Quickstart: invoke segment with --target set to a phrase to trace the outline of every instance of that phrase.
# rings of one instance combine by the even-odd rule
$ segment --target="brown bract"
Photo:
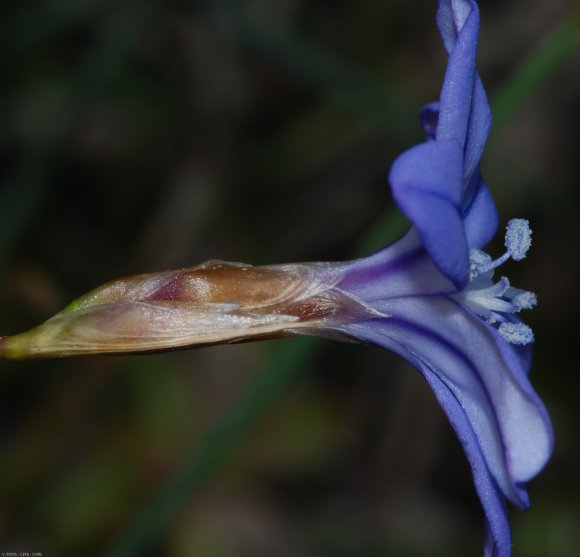
[[[345,272],[345,263],[312,263],[254,267],[250,265],[212,260],[195,267],[172,271],[131,276],[108,283],[79,298],[55,316],[28,332],[0,339],[0,356],[15,359],[97,354],[141,353],[237,342],[299,334],[333,335],[333,327],[348,321],[372,316],[374,311],[336,287]]]

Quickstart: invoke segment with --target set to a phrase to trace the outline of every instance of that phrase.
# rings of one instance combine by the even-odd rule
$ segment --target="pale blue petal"
[[[491,474],[485,459],[476,433],[462,406],[460,401],[442,378],[440,373],[435,372],[412,351],[391,337],[386,335],[377,326],[377,322],[364,324],[360,327],[348,327],[347,331],[351,334],[364,341],[373,343],[397,353],[412,363],[423,375],[432,389],[440,405],[446,414],[463,447],[471,467],[475,486],[485,514],[488,533],[485,541],[486,557],[509,557],[511,550],[511,539],[504,494],[499,488]]]
[[[521,484],[538,473],[548,459],[552,449],[552,432],[545,409],[530,385],[520,360],[495,330],[451,300],[436,296],[423,298],[399,298],[371,304],[375,309],[393,317],[346,326],[345,330],[357,338],[378,343],[391,348],[393,343],[403,346],[413,357],[412,362],[423,371],[427,369],[443,381],[460,403],[467,420],[475,433],[489,471],[506,497],[518,506],[525,507],[529,502]]]
[[[511,537],[507,512],[504,496],[491,475],[486,464],[475,433],[468,420],[459,402],[452,392],[436,374],[430,372],[428,368],[423,368],[422,372],[433,391],[440,405],[445,412],[463,447],[472,469],[474,483],[486,517],[486,534],[485,547],[490,557],[509,557],[511,550]]]

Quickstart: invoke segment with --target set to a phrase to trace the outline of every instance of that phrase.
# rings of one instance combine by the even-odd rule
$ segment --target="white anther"
[[[535,293],[527,291],[516,289],[511,289],[508,292],[513,302],[520,310],[524,309],[531,309],[537,305],[537,297]],[[515,291],[515,294],[510,294],[511,290]]]
[[[526,257],[526,254],[531,245],[531,238],[532,232],[529,226],[529,221],[522,219],[512,219],[508,222],[505,240],[505,245],[509,254],[515,261],[519,261]]]
[[[522,323],[516,323],[506,322],[508,323],[503,323],[499,326],[498,330],[504,339],[513,344],[524,345],[534,342],[534,336],[532,330],[526,325]]]

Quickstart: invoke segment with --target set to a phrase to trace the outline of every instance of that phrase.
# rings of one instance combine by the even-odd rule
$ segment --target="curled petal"
[[[396,159],[392,166],[389,177],[395,200],[401,209],[416,227],[425,248],[441,272],[459,288],[464,286],[468,279],[468,249],[461,212],[462,182],[462,150],[456,141],[434,141],[421,144],[408,150]]]
[[[438,0],[436,18],[443,42],[448,52],[451,52],[455,45],[459,34],[464,25],[466,20],[473,8],[477,9],[477,3],[473,0]]]
[[[464,150],[464,176],[467,185],[476,171],[491,125],[491,113],[485,90],[475,67],[475,60],[479,27],[479,9],[473,0],[440,0],[438,4],[437,20],[443,42],[450,56],[441,96],[439,124],[436,135],[437,139],[448,139],[453,138],[460,142]],[[466,201],[469,202],[474,192],[466,191]]]
[[[468,129],[475,74],[475,58],[479,25],[478,11],[472,8],[458,36],[455,44],[450,52],[446,73],[441,94],[439,119],[436,136],[438,140],[457,140],[463,149],[466,141]]]
[[[476,182],[475,192],[468,206],[464,209],[463,218],[468,245],[472,248],[480,249],[489,243],[497,231],[498,225],[498,217],[496,208],[490,191],[477,172],[472,179]]]
[[[466,141],[464,159],[464,175],[467,183],[477,170],[480,159],[482,154],[491,128],[492,120],[491,111],[485,90],[478,74],[476,73],[470,112],[467,136]]]

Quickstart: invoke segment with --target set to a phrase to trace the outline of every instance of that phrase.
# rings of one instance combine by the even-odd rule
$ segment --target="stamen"
[[[498,331],[502,335],[504,339],[513,344],[524,345],[534,342],[534,336],[531,328],[523,323],[510,323],[502,323],[499,327]]]
[[[537,297],[535,293],[515,288],[510,288],[506,293],[506,294],[518,308],[520,310],[531,309],[537,305]]]
[[[470,250],[470,258],[473,264],[475,264],[475,269],[470,268],[470,277],[474,272],[475,275],[487,273],[498,267],[510,258],[516,261],[524,259],[531,245],[531,236],[532,232],[529,226],[529,221],[522,219],[511,219],[508,223],[505,239],[505,245],[508,251],[495,260],[485,260],[478,261],[471,259],[471,253],[476,251],[482,253],[481,250]]]
[[[494,312],[513,313],[520,311],[518,307],[512,303],[510,299],[504,299],[503,296],[510,288],[509,282],[507,278],[503,277],[498,282],[494,284],[489,280],[485,281],[489,286],[478,288],[472,282],[472,288],[466,288],[459,297],[462,302],[467,305],[481,317],[492,323],[503,320],[500,316],[494,314]]]
[[[510,258],[510,253],[506,252],[505,254],[485,265],[478,266],[478,270],[480,274],[486,273],[498,267]]]
[[[469,254],[470,258],[470,281],[464,289],[453,296],[457,301],[467,307],[487,323],[497,329],[504,339],[510,343],[522,345],[533,342],[534,338],[532,330],[523,323],[513,323],[508,316],[519,312],[524,309],[530,309],[537,304],[537,299],[534,293],[512,287],[507,278],[503,277],[497,282],[493,283],[494,270],[510,258],[518,261],[524,258],[531,244],[531,232],[528,221],[523,219],[511,219],[508,224],[505,240],[507,252],[500,257],[494,260],[486,253],[478,249],[471,249]]]
[[[509,281],[506,277],[502,277],[499,281],[489,288],[485,289],[487,296],[496,298],[503,296],[510,287]]]

